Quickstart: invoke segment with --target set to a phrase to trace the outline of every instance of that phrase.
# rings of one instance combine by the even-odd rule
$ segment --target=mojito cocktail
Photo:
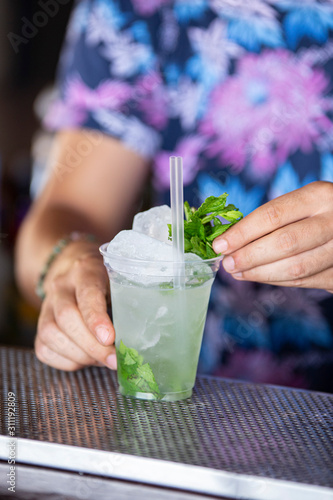
[[[177,262],[170,239],[172,239],[171,210],[169,206],[160,206],[138,214],[134,218],[132,230],[122,231],[109,243],[100,248],[110,278],[113,319],[116,334],[117,370],[121,394],[139,398],[172,401],[189,397],[193,388],[211,288],[222,258],[213,251],[212,242],[242,218],[243,214],[232,204],[226,206],[227,192],[217,197],[209,196],[197,210],[185,202],[184,207],[185,218],[184,225],[184,252],[179,253],[186,261]]]
[[[127,259],[112,259],[105,246],[101,249],[110,278],[113,318],[116,334],[117,369],[120,392],[124,395],[146,399],[173,401],[191,396],[194,384],[211,288],[220,258],[203,261],[195,256],[183,265],[182,288],[174,288],[173,264],[171,261],[154,263]],[[145,269],[150,273],[140,282]],[[137,275],[133,274],[133,266],[138,266]],[[118,272],[119,266],[130,272]],[[158,272],[163,273],[162,278]]]

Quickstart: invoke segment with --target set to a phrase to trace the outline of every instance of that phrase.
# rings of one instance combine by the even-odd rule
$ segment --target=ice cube
[[[144,284],[148,284],[168,281],[173,274],[172,251],[172,246],[142,233],[132,230],[127,230],[119,232],[109,244],[107,249],[108,255],[107,260],[110,266],[116,271],[124,275],[130,280]]]
[[[175,271],[173,261],[173,246],[131,229],[119,232],[108,245],[106,261],[112,269],[121,274],[129,280],[140,284],[147,285],[162,283],[172,283]],[[193,284],[200,283],[203,276],[209,277],[211,272],[209,267],[196,255],[188,252],[185,256],[185,282]]]
[[[185,253],[185,262],[186,260],[185,268],[186,284],[199,284],[203,280],[205,281],[213,276],[213,274],[209,266],[202,259],[202,258],[195,254],[191,253]]]
[[[157,319],[162,318],[162,317],[167,315],[168,311],[167,307],[163,306],[161,307],[159,307],[158,311],[157,311],[155,319]]]
[[[144,330],[140,336],[140,351],[145,351],[145,350],[153,347],[159,342],[161,335],[156,325],[150,325],[150,329],[149,327],[148,329],[146,325]]]
[[[141,212],[135,215],[132,229],[136,231],[147,235],[151,237],[170,244],[172,243],[168,239],[168,228],[167,224],[171,224],[171,208],[166,205],[154,207],[144,212]]]
[[[154,313],[146,322],[143,330],[140,336],[140,350],[143,351],[147,349],[155,346],[160,339],[162,335],[166,336],[165,326],[174,324],[174,319],[173,315],[170,315],[167,307],[162,306],[157,309],[155,316]]]
[[[128,259],[136,259],[148,261],[172,261],[172,246],[169,245],[161,241],[147,235],[133,230],[125,230],[120,232],[119,232],[109,244],[107,251],[115,256],[124,257]]]

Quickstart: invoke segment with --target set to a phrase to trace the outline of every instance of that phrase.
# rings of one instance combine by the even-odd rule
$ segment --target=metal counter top
[[[40,363],[31,350],[2,347],[0,351],[0,457],[2,469],[7,465],[9,440],[14,440],[8,436],[7,396],[10,391],[15,394],[16,407],[15,440],[17,453],[16,463],[26,464],[123,480],[215,496],[256,500],[310,500],[333,499],[333,395],[272,386],[251,384],[210,377],[198,377],[192,399],[172,403],[135,400],[121,396],[117,390],[116,374],[108,369],[93,367],[70,373],[58,371]]]

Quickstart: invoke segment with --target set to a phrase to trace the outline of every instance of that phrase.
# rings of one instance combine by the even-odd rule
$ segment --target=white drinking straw
[[[172,237],[173,251],[174,273],[174,288],[182,288],[184,283],[184,212],[183,187],[183,161],[182,157],[170,156],[170,191],[172,220]]]

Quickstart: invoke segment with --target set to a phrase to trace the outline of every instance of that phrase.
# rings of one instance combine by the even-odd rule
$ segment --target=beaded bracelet
[[[42,300],[44,300],[46,295],[43,287],[45,279],[50,268],[53,262],[56,258],[63,250],[68,244],[72,242],[81,240],[86,241],[96,242],[97,240],[95,236],[91,234],[82,233],[74,232],[69,235],[60,239],[53,248],[49,257],[39,277],[35,290],[36,295]]]

